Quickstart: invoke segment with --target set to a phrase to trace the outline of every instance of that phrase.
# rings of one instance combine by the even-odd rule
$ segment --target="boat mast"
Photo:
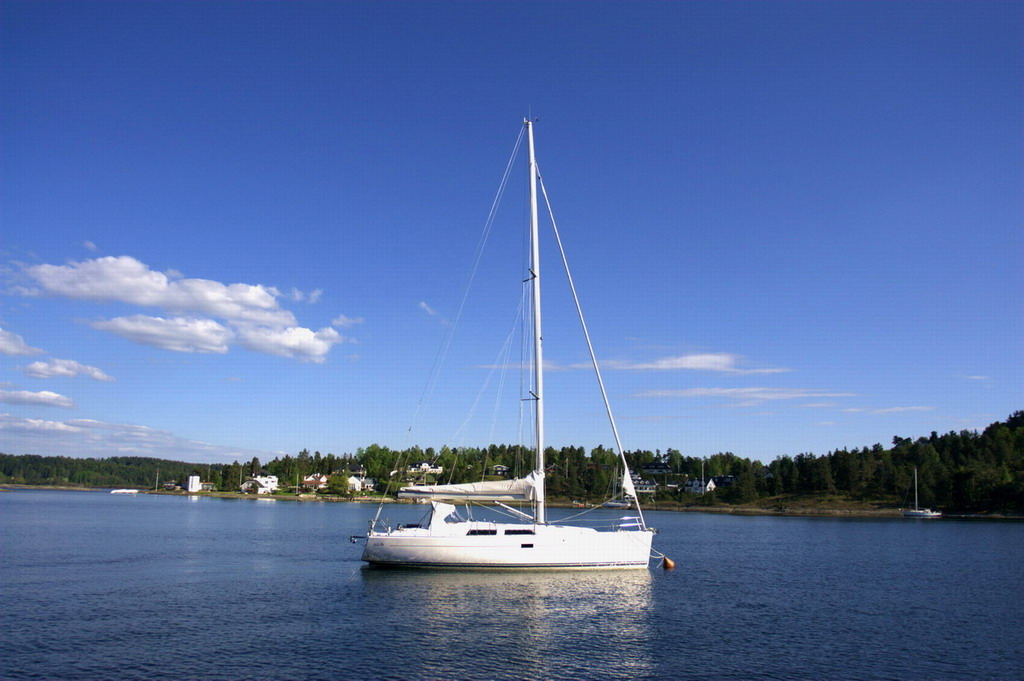
[[[917,469],[915,466],[914,471],[914,486],[915,496],[914,509],[915,511],[919,509],[918,498],[918,490],[917,473]]]
[[[531,263],[534,343],[534,388],[536,428],[536,477],[535,486],[536,502],[535,522],[542,524],[546,522],[545,511],[545,494],[544,479],[545,475],[544,444],[543,371],[539,253],[539,235],[537,189],[537,175],[532,122],[526,118],[525,123],[528,134],[530,205]]]

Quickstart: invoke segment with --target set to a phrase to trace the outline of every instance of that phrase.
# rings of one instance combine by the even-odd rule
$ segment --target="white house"
[[[713,479],[706,480],[706,486],[703,481],[697,478],[693,478],[686,481],[684,488],[684,492],[695,494],[702,494],[713,491],[716,486]]]
[[[329,477],[324,474],[317,473],[304,477],[303,482],[303,486],[307,489],[327,489]]]
[[[354,476],[348,477],[348,486],[350,491],[356,492],[373,490],[376,484],[376,480],[369,478]]]
[[[428,474],[439,475],[443,473],[443,467],[435,466],[428,462],[421,462],[408,467],[406,470],[408,473],[420,475]]]
[[[187,484],[185,489],[188,493],[192,493],[201,491],[201,479],[199,475],[190,475],[187,479]]]
[[[277,490],[279,485],[277,476],[267,475],[269,476],[254,476],[241,485],[241,491],[246,492],[254,492],[258,494],[268,494]]]
[[[639,494],[654,494],[657,490],[657,485],[655,482],[644,480],[640,480],[638,481],[634,481],[634,489]]]

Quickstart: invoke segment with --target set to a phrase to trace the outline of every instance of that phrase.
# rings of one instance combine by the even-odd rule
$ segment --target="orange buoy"
[[[675,562],[666,556],[663,556],[663,562],[662,566],[664,570],[672,570],[675,566]]]

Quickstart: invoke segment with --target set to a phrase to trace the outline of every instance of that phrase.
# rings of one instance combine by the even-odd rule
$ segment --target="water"
[[[43,491],[0,492],[0,678],[9,679],[828,679],[1024,679],[1024,523],[739,517],[680,513],[650,513],[647,521],[661,529],[655,546],[677,561],[676,570],[545,573],[490,573],[369,570],[361,567],[361,546],[347,542],[350,534],[362,534],[375,508],[368,505]],[[393,506],[385,512],[395,522],[417,521],[423,507]]]

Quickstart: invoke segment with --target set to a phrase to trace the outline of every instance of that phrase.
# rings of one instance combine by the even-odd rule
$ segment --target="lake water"
[[[677,561],[676,570],[544,573],[392,571],[364,568],[349,535],[365,533],[371,505],[46,491],[0,492],[0,679],[1024,679],[1024,523],[755,517],[651,512],[647,521],[660,529],[654,546]],[[394,522],[415,522],[424,508],[396,504],[384,512]]]

